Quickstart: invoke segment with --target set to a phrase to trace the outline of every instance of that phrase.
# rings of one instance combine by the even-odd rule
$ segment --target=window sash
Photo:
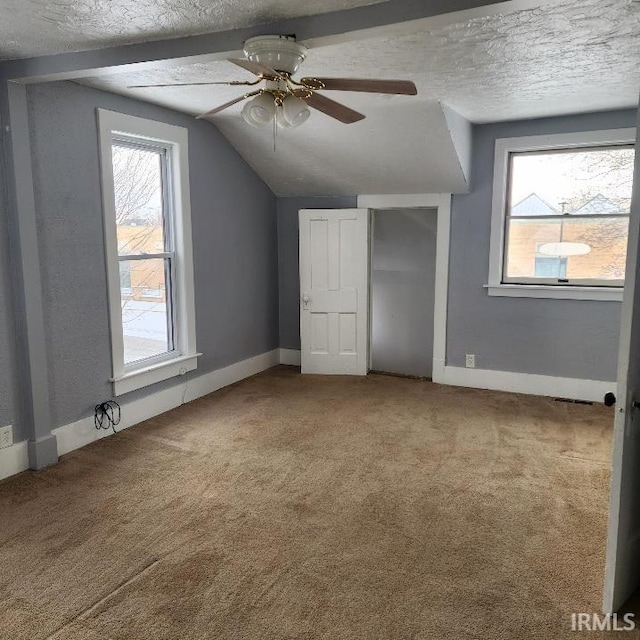
[[[601,289],[605,290],[610,289],[616,289],[624,286],[624,280],[581,279],[572,278],[560,279],[537,277],[505,277],[502,284],[509,285],[541,285],[555,287],[578,287]]]
[[[609,214],[605,213],[583,214],[540,215],[533,215],[519,216],[508,213],[505,216],[505,220],[517,220],[521,221],[526,220],[551,221],[556,220],[562,220],[566,221],[577,220],[613,219],[626,218],[630,218],[630,213]]]
[[[122,254],[118,255],[118,261],[130,261],[143,260],[156,259],[175,258],[175,252],[162,252],[160,253],[152,253],[130,254]]]
[[[509,151],[510,160],[513,156],[550,155],[570,153],[587,153],[597,151],[624,150],[633,149],[635,145],[634,142],[607,144],[590,144],[586,142],[582,144],[566,146],[560,145],[548,148],[524,150],[515,150]]]
[[[539,223],[555,220],[563,221],[582,220],[591,221],[599,219],[630,219],[630,214],[587,214],[578,215],[567,214],[558,216],[515,216],[505,215],[504,223],[501,284],[543,285],[556,286],[575,286],[609,288],[619,288],[624,286],[624,279],[582,278],[548,278],[537,276],[508,276],[509,242],[510,237],[509,228],[511,220],[521,221],[525,220]]]
[[[122,262],[139,261],[157,259],[163,259],[164,265],[165,299],[167,323],[167,352],[140,359],[124,364],[125,371],[135,370],[143,366],[164,361],[183,354],[178,351],[177,320],[177,311],[174,296],[176,276],[175,271],[176,259],[173,253],[140,255],[128,256],[118,256],[118,265]],[[121,286],[121,293],[132,294],[136,288],[132,286],[124,290]],[[124,325],[121,333],[124,341]]]
[[[162,226],[163,232],[163,247],[166,252],[175,252],[175,203],[172,185],[174,181],[172,174],[173,170],[171,149],[165,145],[150,140],[119,134],[112,138],[112,147],[117,146],[158,154],[160,161],[160,174],[162,192],[161,199]],[[124,255],[118,248],[118,256]],[[146,255],[142,253],[138,255]]]
[[[118,146],[158,154],[160,162],[160,176],[162,193],[161,198],[161,208],[164,251],[151,253],[121,253],[118,247],[117,263],[124,262],[162,259],[164,263],[166,316],[167,328],[167,351],[161,354],[124,363],[124,351],[122,355],[125,373],[157,363],[172,359],[181,354],[176,346],[179,345],[176,304],[176,258],[174,234],[175,209],[173,197],[172,154],[170,148],[165,145],[149,140],[132,136],[115,135],[112,139],[111,144],[112,148]],[[124,327],[122,324],[122,338],[124,343]]]

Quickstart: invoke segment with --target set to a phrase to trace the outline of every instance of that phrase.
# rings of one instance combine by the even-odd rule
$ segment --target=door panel
[[[324,290],[328,289],[328,266],[329,262],[328,251],[328,220],[310,220],[310,242],[309,246],[311,251],[311,289]]]
[[[340,354],[354,354],[357,350],[357,339],[356,314],[348,313],[341,313],[339,316],[339,345]]]
[[[328,341],[329,329],[328,327],[329,315],[325,313],[317,313],[311,315],[312,332],[311,339],[311,351],[315,354],[328,354]]]
[[[634,403],[640,401],[640,300],[640,280],[638,276],[640,241],[640,137],[636,142],[634,183],[630,219],[626,274],[622,312],[618,374],[617,398],[613,450],[610,507],[604,597],[604,612],[616,612],[640,586],[640,409],[633,407]]]
[[[341,374],[365,375],[367,371],[368,333],[368,272],[369,250],[369,214],[367,209],[347,209],[343,210],[301,210],[299,214],[300,229],[301,353],[302,373]]]
[[[356,278],[358,274],[357,263],[358,258],[350,248],[357,245],[357,235],[358,229],[356,220],[340,220],[339,238],[340,246],[339,279],[341,288],[349,287],[356,289],[358,284]]]

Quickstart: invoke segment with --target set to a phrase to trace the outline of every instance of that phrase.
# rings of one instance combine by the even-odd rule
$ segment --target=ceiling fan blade
[[[332,90],[362,92],[404,95],[417,95],[417,89],[414,83],[410,81],[400,80],[353,79],[343,78],[315,78],[310,77],[301,79],[301,83],[313,90]]]
[[[229,107],[253,96],[261,93],[261,90],[257,90],[243,95],[237,98],[215,108],[211,110],[197,116],[196,119],[201,119],[215,114]]]
[[[366,116],[348,107],[317,93],[304,90],[299,90],[294,93],[307,102],[309,106],[326,114],[346,124],[355,123],[365,118]]]
[[[228,61],[258,76],[262,76],[281,77],[281,74],[270,67],[247,59],[241,59],[229,58]]]
[[[148,88],[165,87],[188,86],[196,86],[219,85],[237,86],[240,85],[253,85],[258,83],[260,81],[225,81],[227,82],[220,81],[218,82],[204,82],[182,83],[149,84],[135,85],[130,85],[126,88]]]

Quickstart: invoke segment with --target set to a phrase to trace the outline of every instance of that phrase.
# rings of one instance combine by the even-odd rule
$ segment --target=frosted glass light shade
[[[294,96],[289,96],[284,99],[282,106],[282,119],[292,127],[296,127],[304,123],[310,117],[310,112],[305,102],[301,99]]]
[[[256,127],[265,126],[271,122],[275,116],[276,112],[276,107],[273,97],[268,93],[264,93],[245,104],[241,114],[244,120],[249,124]]]
[[[285,119],[283,110],[283,106],[278,106],[276,110],[276,119],[277,125],[281,128],[286,129],[291,128],[292,125]]]

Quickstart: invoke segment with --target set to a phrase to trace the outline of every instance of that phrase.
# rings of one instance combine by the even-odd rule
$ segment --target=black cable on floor
[[[110,427],[115,434],[116,432],[115,426],[119,424],[121,419],[121,411],[120,406],[117,402],[110,400],[97,405],[95,406],[94,423],[97,430],[104,429],[108,430]]]

